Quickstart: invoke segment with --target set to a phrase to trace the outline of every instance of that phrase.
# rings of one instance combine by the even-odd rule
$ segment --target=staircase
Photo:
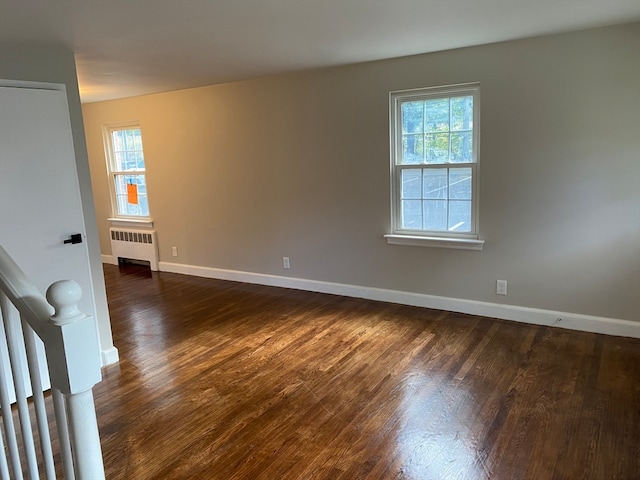
[[[76,307],[82,293],[78,284],[69,280],[56,281],[48,288],[45,299],[0,245],[0,315],[4,332],[0,337],[0,358],[9,358],[9,365],[0,365],[0,402],[2,429],[0,437],[0,479],[56,479],[56,472],[62,472],[64,479],[96,480],[104,479],[104,469],[92,390],[93,386],[101,380],[101,365],[97,331],[93,318],[83,313]],[[43,343],[49,379],[43,377],[40,366],[45,359],[39,358],[37,338]],[[53,441],[46,410],[54,411],[55,429]],[[50,383],[50,393],[43,393],[43,389]]]

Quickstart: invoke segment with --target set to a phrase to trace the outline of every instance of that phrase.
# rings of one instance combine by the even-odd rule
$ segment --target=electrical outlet
[[[282,258],[283,262],[283,268],[288,269],[290,269],[290,261],[289,257],[284,257]]]
[[[178,255],[178,250],[176,246],[172,246],[172,255],[173,257],[177,257]]]
[[[507,294],[507,281],[505,280],[497,280],[496,283],[496,294],[498,295],[502,295],[506,296]]]

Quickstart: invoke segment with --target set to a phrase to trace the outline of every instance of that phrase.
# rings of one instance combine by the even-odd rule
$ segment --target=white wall
[[[86,236],[96,308],[96,315],[104,364],[112,363],[118,360],[117,350],[113,347],[110,319],[107,304],[97,227],[84,131],[73,52],[66,49],[53,47],[49,48],[7,44],[0,44],[0,79],[66,84],[78,179],[83,207],[83,213],[86,230]]]
[[[158,233],[161,268],[205,273],[222,275],[223,270],[263,275],[266,282],[275,276],[362,287],[499,305],[508,305],[576,314],[578,323],[592,316],[640,323],[640,23],[476,47],[121,100],[83,105],[102,252],[110,255],[107,217],[111,215],[101,132],[102,124],[130,120],[141,122],[148,172],[150,206]],[[388,93],[393,90],[481,81],[480,236],[487,241],[483,252],[387,245],[382,236],[389,231]],[[509,296],[495,296],[495,279],[509,280]],[[292,269],[282,269],[282,256],[290,256]],[[178,246],[179,257],[171,257],[171,246]]]

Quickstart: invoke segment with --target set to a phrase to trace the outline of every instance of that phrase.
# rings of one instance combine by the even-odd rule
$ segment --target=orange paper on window
[[[139,205],[138,204],[138,195],[137,184],[136,184],[131,183],[127,184],[127,200],[129,204]]]

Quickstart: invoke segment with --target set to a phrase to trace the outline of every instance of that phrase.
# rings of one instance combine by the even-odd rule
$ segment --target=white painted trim
[[[105,264],[118,265],[118,263],[117,258],[111,255],[107,255],[103,254],[101,255],[102,263]]]
[[[109,183],[112,216],[108,220],[118,219],[124,221],[129,219],[152,223],[152,219],[149,212],[149,216],[120,216],[119,214],[115,183],[114,179],[117,175],[128,174],[144,176],[146,181],[146,165],[142,170],[137,169],[133,171],[121,171],[116,169],[116,164],[113,149],[112,132],[117,130],[136,129],[141,131],[141,127],[139,121],[127,121],[113,123],[103,124],[102,129],[103,143],[106,165],[106,171]],[[148,196],[148,184],[147,186],[147,198]]]
[[[640,322],[541,309],[446,297],[384,289],[264,274],[182,264],[160,261],[159,266],[160,271],[248,283],[288,288],[360,298],[477,315],[539,325],[554,326],[574,330],[628,337],[640,338]]]
[[[111,227],[119,227],[141,229],[153,229],[153,220],[150,218],[140,218],[136,219],[132,218],[123,218],[110,217],[106,219],[110,222]]]
[[[114,346],[113,346],[101,351],[102,366],[104,367],[113,364],[117,363],[119,360],[119,354],[118,349]]]
[[[119,354],[118,350],[115,346],[111,346],[105,350],[102,350],[101,353],[102,367],[116,363],[119,361]],[[101,255],[102,259],[102,263],[107,264],[118,265],[117,258],[110,255],[105,255]]]
[[[432,247],[478,251],[482,251],[485,241],[483,240],[464,238],[442,237],[414,236],[410,235],[390,234],[385,234],[384,237],[389,245],[395,245],[409,246]]]
[[[477,238],[479,227],[480,144],[481,118],[480,90],[481,86],[480,82],[428,87],[394,91],[389,92],[389,123],[390,153],[391,233],[395,238],[387,238],[388,244],[450,248],[472,250],[482,250],[484,242],[475,245],[467,244],[447,244],[431,237],[439,237],[455,239]],[[460,163],[433,164],[429,163],[407,164],[402,162],[402,103],[406,101],[425,101],[433,99],[448,99],[463,95],[473,97],[472,150],[472,160]],[[454,168],[472,168],[471,189],[471,227],[469,233],[460,233],[450,230],[424,231],[410,231],[402,228],[401,201],[401,183],[402,171],[408,169],[433,169],[445,168],[448,170]]]

